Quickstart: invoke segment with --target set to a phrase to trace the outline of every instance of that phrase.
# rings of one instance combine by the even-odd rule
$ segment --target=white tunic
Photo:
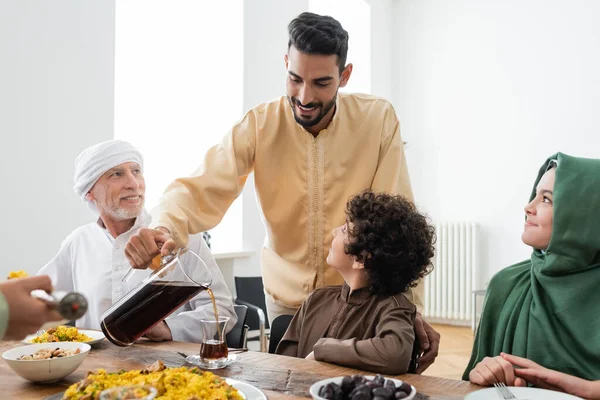
[[[148,275],[149,271],[136,271],[126,284],[122,282],[122,278],[128,271],[130,266],[124,253],[125,246],[130,238],[139,228],[148,226],[151,219],[149,214],[144,210],[131,229],[115,238],[102,226],[100,220],[77,228],[64,240],[58,253],[51,261],[40,270],[37,274],[48,274],[52,280],[55,290],[66,291],[76,291],[86,296],[88,303],[88,311],[82,318],[76,321],[76,327],[100,330],[100,316],[113,304],[132,289]],[[202,292],[169,316],[166,321],[172,333],[174,341],[200,342],[202,334],[199,322],[201,318],[214,316],[211,300],[206,292]],[[210,251],[201,234],[190,236],[188,247],[202,258],[212,273],[213,278],[211,287],[217,303],[219,315],[231,317],[227,330],[231,329],[237,320],[233,305],[232,296]]]

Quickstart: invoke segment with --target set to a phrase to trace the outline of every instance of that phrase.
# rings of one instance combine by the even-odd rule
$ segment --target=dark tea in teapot
[[[182,248],[151,275],[129,292],[102,315],[100,323],[103,333],[112,343],[122,346],[130,345],[140,338],[154,326],[159,323],[199,293],[209,289],[212,279],[212,275],[204,262],[192,251]]]

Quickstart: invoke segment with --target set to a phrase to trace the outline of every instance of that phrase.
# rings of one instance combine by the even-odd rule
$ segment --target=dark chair
[[[247,324],[250,330],[259,330],[259,337],[248,337],[247,340],[259,340],[260,344],[260,351],[267,352],[267,335],[266,330],[270,326],[266,316],[267,312],[266,307],[264,289],[262,281],[262,277],[235,277],[236,296],[235,303],[240,305],[244,305],[248,307],[248,313]]]
[[[234,309],[236,313],[237,317],[237,322],[231,331],[226,335],[226,339],[228,347],[237,348],[244,348],[246,340],[246,334],[248,327],[246,324],[248,308],[244,305],[234,305]]]
[[[293,318],[293,315],[280,315],[273,320],[270,331],[269,349],[269,353],[275,353],[277,346],[281,340]]]
[[[416,332],[415,334],[415,338],[411,357],[411,361],[410,361],[407,373],[412,373],[412,374],[416,373],[416,371],[419,365],[419,360],[421,355],[420,352],[420,344],[417,338],[416,337]]]
[[[267,312],[265,300],[265,295],[262,277],[258,276],[259,277],[235,277],[236,298],[240,300],[255,306],[261,309],[266,316]],[[248,315],[248,324],[251,330],[258,329],[260,321],[257,315],[256,316],[251,310]],[[269,323],[267,319],[265,322],[265,328],[269,329]]]
[[[211,235],[207,232],[203,232],[202,235],[203,238],[206,243],[208,248],[211,249]]]

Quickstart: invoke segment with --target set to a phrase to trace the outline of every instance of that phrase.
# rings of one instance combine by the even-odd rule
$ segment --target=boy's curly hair
[[[410,287],[416,286],[417,281],[431,271],[433,267],[430,259],[434,256],[435,230],[426,217],[418,212],[414,204],[402,196],[383,193],[376,194],[369,190],[349,199],[346,208],[349,242],[345,247],[346,254],[355,256],[357,261],[364,264],[371,292],[386,295],[392,295],[406,291]]]

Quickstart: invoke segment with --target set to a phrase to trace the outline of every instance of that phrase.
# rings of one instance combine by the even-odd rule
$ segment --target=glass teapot
[[[120,346],[127,346],[132,344],[141,337],[154,326],[159,323],[189,300],[202,291],[208,289],[212,282],[212,274],[202,259],[192,251],[186,248],[180,248],[179,250],[162,258],[161,264],[151,275],[141,282],[110,308],[101,317],[100,326],[106,337],[113,343]]]

